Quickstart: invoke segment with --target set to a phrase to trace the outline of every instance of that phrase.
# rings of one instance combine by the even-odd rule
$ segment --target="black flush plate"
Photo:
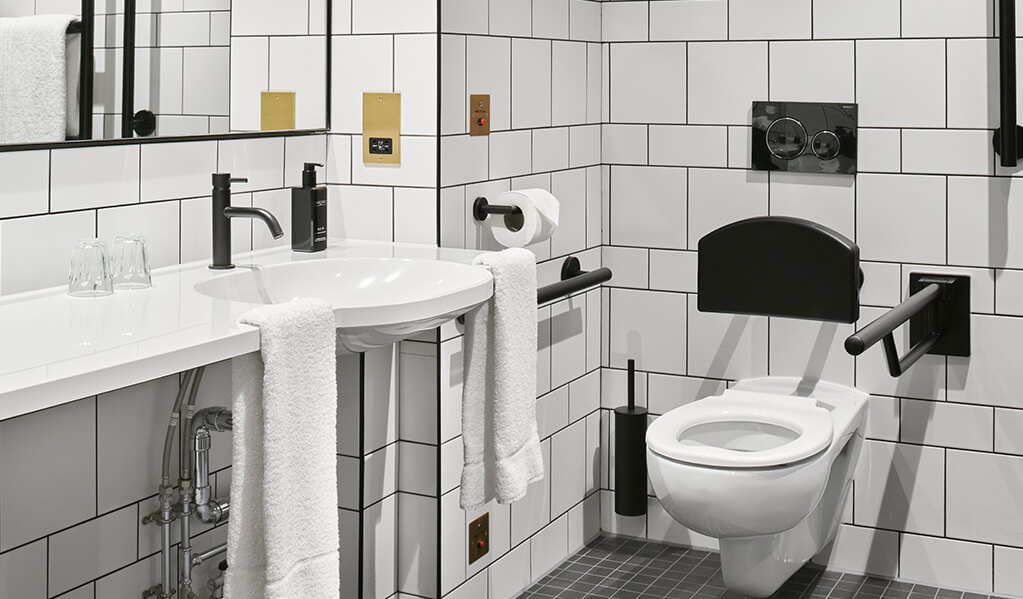
[[[753,102],[752,165],[757,170],[818,173],[853,174],[857,173],[857,149],[858,105],[849,103],[759,102]]]
[[[931,332],[937,329],[942,330],[941,337],[928,353],[936,355],[967,357],[971,356],[971,327],[970,304],[971,298],[970,277],[958,275],[944,275],[913,273],[910,276],[910,295],[916,294],[934,282],[951,282],[943,292],[942,296],[927,309],[910,320],[910,347],[914,347]]]

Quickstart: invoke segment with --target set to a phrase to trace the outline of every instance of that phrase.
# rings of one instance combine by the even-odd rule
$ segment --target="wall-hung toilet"
[[[700,400],[666,413],[651,424],[647,436],[647,459],[650,478],[657,496],[669,515],[689,529],[719,539],[724,580],[729,589],[755,597],[768,597],[810,559],[827,547],[836,534],[861,447],[868,394],[834,383],[817,383],[810,393],[802,392],[799,379],[774,377],[741,382],[719,396]]]

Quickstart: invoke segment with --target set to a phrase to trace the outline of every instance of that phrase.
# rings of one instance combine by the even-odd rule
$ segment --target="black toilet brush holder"
[[[624,516],[642,516],[647,514],[647,487],[646,434],[648,422],[648,411],[644,408],[637,408],[635,398],[635,360],[628,360],[628,405],[615,409],[615,513]]]

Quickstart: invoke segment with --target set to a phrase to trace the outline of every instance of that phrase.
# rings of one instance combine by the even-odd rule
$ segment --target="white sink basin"
[[[359,352],[386,346],[419,333],[439,326],[488,300],[493,295],[493,277],[485,269],[464,264],[433,260],[389,258],[342,258],[338,259],[314,260],[242,269],[195,284],[196,291],[215,299],[252,304],[278,304],[301,298],[320,298],[334,307],[338,328],[339,351]]]

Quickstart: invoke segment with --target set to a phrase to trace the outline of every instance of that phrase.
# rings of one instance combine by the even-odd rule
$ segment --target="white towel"
[[[544,469],[536,422],[537,287],[535,256],[525,249],[510,249],[499,253],[479,256],[474,263],[487,267],[494,276],[495,293],[492,299],[466,315],[466,334],[464,342],[465,377],[463,390],[462,423],[464,454],[460,502],[463,509],[478,507],[496,498],[499,503],[508,504],[524,498],[529,484],[543,479]]]
[[[261,351],[233,360],[233,458],[225,597],[231,599],[327,599],[339,597],[339,540],[336,465],[336,420],[337,400],[334,314],[329,306],[317,300],[298,300],[290,303],[257,308],[243,315],[241,322],[260,327]]]
[[[67,133],[68,93],[67,75],[68,26],[75,18],[69,15],[42,15],[32,17],[0,18],[0,143],[7,144],[65,141]]]

